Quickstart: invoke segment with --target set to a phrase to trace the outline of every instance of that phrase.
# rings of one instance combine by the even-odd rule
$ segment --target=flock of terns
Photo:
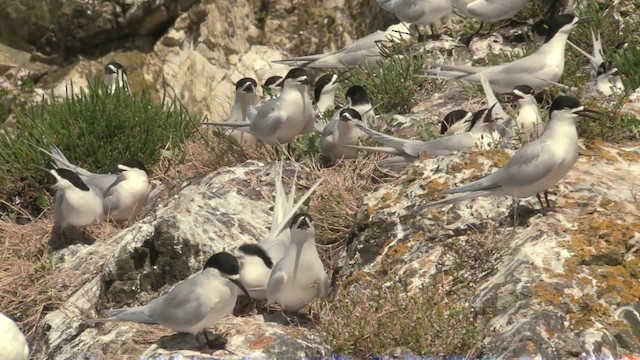
[[[378,120],[365,88],[357,85],[347,89],[345,106],[336,107],[336,90],[341,80],[339,75],[327,74],[317,79],[311,96],[312,78],[305,68],[342,68],[365,63],[375,64],[381,59],[380,42],[401,41],[410,36],[410,25],[399,23],[384,31],[377,31],[336,52],[276,61],[294,67],[284,77],[272,76],[262,85],[266,100],[257,105],[257,80],[245,77],[236,83],[235,101],[229,118],[224,122],[204,124],[232,129],[230,133],[242,147],[253,147],[260,143],[277,147],[291,143],[299,136],[316,131],[321,133],[321,154],[333,161],[357,158],[360,151],[389,153],[383,164],[411,163],[423,155],[437,156],[498,146],[520,147],[506,166],[475,182],[444,191],[449,197],[423,205],[425,210],[480,196],[510,196],[516,199],[537,196],[544,211],[551,210],[546,191],[561,180],[575,164],[579,153],[576,123],[579,117],[593,117],[595,112],[586,108],[573,96],[559,96],[550,104],[548,124],[542,120],[534,95],[547,87],[558,85],[564,69],[565,49],[570,32],[582,21],[569,13],[550,18],[546,40],[535,52],[514,61],[495,66],[477,67],[465,65],[431,64],[424,77],[480,83],[484,90],[488,107],[475,112],[457,110],[448,114],[441,123],[441,137],[430,141],[407,140],[380,132],[384,124]],[[298,311],[329,293],[329,280],[315,245],[314,219],[298,209],[324,179],[319,180],[296,202],[296,180],[286,192],[282,179],[282,165],[276,164],[274,209],[269,233],[261,241],[214,254],[206,262],[203,270],[180,282],[163,295],[142,306],[108,310],[106,318],[91,319],[89,323],[127,321],[158,324],[181,333],[202,334],[210,345],[206,330],[233,312],[239,291],[255,299],[264,300],[285,310]],[[63,231],[71,227],[80,228],[108,219],[121,223],[136,218],[146,205],[150,189],[147,171],[140,161],[130,159],[119,163],[117,174],[96,174],[71,163],[57,147],[39,150],[51,156],[53,168],[45,170],[55,178],[54,224]],[[377,0],[381,7],[395,14],[401,21],[416,25],[437,26],[448,18],[454,6],[461,14],[491,23],[510,18],[523,8],[527,0]],[[594,89],[603,97],[624,92],[618,68],[603,59],[602,42],[593,34],[594,54],[580,50],[591,62]],[[25,338],[12,320],[0,312],[0,358],[15,360],[27,359],[29,351]],[[105,81],[111,91],[128,87],[126,69],[113,61],[105,66]],[[506,113],[494,93],[509,93],[516,105],[517,117]],[[365,146],[360,142],[368,137],[385,146]],[[334,113],[327,122],[316,115],[330,111]],[[540,195],[544,193],[547,204],[545,208]]]

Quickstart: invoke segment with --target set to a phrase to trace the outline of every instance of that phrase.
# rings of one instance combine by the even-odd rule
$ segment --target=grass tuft
[[[137,158],[150,169],[164,157],[178,159],[181,145],[195,134],[198,118],[191,116],[176,98],[171,98],[166,90],[160,102],[155,101],[147,88],[131,96],[121,88],[110,95],[102,81],[96,81],[77,95],[71,89],[64,98],[43,99],[42,103],[30,106],[17,112],[18,130],[17,135],[0,134],[0,182],[12,185],[2,191],[4,196],[17,188],[34,187],[47,182],[44,172],[35,170],[32,165],[47,165],[50,161],[34,145],[47,149],[53,144],[59,147],[71,162],[93,171],[111,168],[120,160],[128,158]]]
[[[354,85],[361,85],[366,89],[377,113],[408,113],[414,104],[416,96],[422,92],[424,81],[416,76],[423,74],[426,64],[424,55],[412,50],[412,41],[404,41],[387,46],[380,45],[383,57],[373,66],[367,64],[356,66],[349,70],[348,79],[341,86],[336,98],[343,99],[347,89]]]

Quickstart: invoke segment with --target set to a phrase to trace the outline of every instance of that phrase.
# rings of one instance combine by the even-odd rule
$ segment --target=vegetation
[[[147,88],[131,96],[123,87],[110,94],[102,82],[98,81],[76,94],[70,86],[65,97],[61,99],[53,96],[38,103],[17,111],[17,119],[19,130],[15,136],[4,133],[0,134],[0,182],[12,185],[0,191],[6,196],[16,189],[34,188],[47,182],[44,172],[34,169],[33,165],[47,165],[51,160],[35,147],[48,149],[53,145],[57,146],[71,162],[92,171],[114,168],[114,159],[136,158],[152,169],[163,157],[172,160],[179,160],[181,145],[196,133],[196,124],[201,120],[190,115],[177,99],[165,91],[160,102],[155,101]]]

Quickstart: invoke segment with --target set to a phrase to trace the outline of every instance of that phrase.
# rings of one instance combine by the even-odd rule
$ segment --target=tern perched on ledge
[[[389,26],[386,31],[379,30],[357,40],[344,48],[334,52],[304,56],[274,61],[272,62],[291,66],[315,68],[342,68],[365,64],[372,66],[382,58],[380,50],[380,46],[393,42],[398,42],[402,40],[408,40],[411,36],[408,26],[404,23],[400,23]]]
[[[569,34],[581,21],[572,14],[563,14],[550,19],[548,32],[545,43],[532,54],[505,64],[490,66],[475,66],[434,64],[427,71],[426,77],[453,80],[460,80],[479,83],[481,73],[489,82],[496,93],[509,93],[518,85],[526,84],[538,92],[560,80],[564,70],[565,60],[565,50]]]
[[[592,117],[593,110],[586,109],[577,99],[567,96],[560,96],[554,100],[550,108],[550,121],[541,137],[527,144],[517,151],[506,166],[483,178],[466,185],[441,192],[442,194],[456,194],[444,199],[426,204],[421,210],[452,204],[465,200],[485,196],[511,196],[517,199],[536,196],[544,209],[540,193],[544,192],[548,210],[550,207],[547,190],[561,180],[570,170],[578,159],[578,136],[576,128],[576,121],[579,116]]]

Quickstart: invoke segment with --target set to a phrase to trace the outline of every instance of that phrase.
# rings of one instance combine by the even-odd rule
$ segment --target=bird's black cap
[[[558,31],[565,26],[572,23],[576,17],[571,14],[563,14],[554,17],[549,20],[549,26],[545,42],[547,42],[553,38]]]
[[[273,265],[272,260],[262,247],[257,244],[243,244],[238,249],[244,253],[248,255],[256,256],[260,258],[269,269],[271,269]]]
[[[340,120],[345,119],[342,121],[348,121],[352,119],[361,120],[362,120],[361,114],[357,111],[351,108],[347,108],[340,111]],[[349,115],[349,117],[348,117],[344,115]]]
[[[264,86],[266,87],[270,87],[277,83],[278,83],[278,86],[282,86],[282,79],[284,79],[280,76],[276,75],[268,78],[266,80],[263,85]]]
[[[314,102],[318,102],[325,86],[332,82],[332,80],[338,75],[332,74],[326,74],[322,76],[316,81],[316,82],[314,90]]]
[[[599,67],[597,73],[598,76],[605,74],[615,69],[617,70],[617,67],[613,62],[609,61],[604,61]],[[618,70],[611,75],[618,75]]]
[[[298,213],[292,217],[290,227],[293,228],[299,222],[302,217],[305,220],[301,222],[299,228],[302,229],[308,229],[313,221],[312,217],[309,214],[305,213]]]
[[[59,176],[68,181],[75,187],[83,191],[89,191],[90,189],[76,173],[70,170],[62,168],[53,169]]]
[[[125,74],[127,73],[125,67],[119,63],[114,61],[112,61],[105,65],[105,74],[110,74],[108,75],[115,74],[118,70],[122,70]]]
[[[486,108],[484,108],[479,110],[474,113],[469,125],[467,131],[470,131],[480,119],[484,116],[486,111],[489,110]]]
[[[204,266],[203,270],[207,268],[212,268],[216,269],[222,273],[232,276],[235,275],[239,275],[239,265],[237,260],[234,256],[227,252],[220,252],[211,256],[206,262]]]
[[[257,87],[257,83],[255,79],[247,77],[246,77],[237,81],[235,86],[236,90],[242,89],[245,85],[249,83],[252,85],[252,89],[254,89]]]
[[[440,134],[445,134],[446,132],[452,125],[466,117],[470,113],[467,111],[462,109],[458,109],[450,112],[444,117],[441,123]]]
[[[348,89],[345,95],[346,98],[351,100],[351,105],[358,105],[371,104],[369,99],[368,94],[365,88],[359,85],[354,85]]]
[[[126,159],[122,161],[118,164],[121,165],[126,166],[130,168],[134,168],[142,170],[146,172],[148,172],[147,171],[144,165],[141,161],[134,159]]]
[[[522,93],[531,95],[535,95],[535,92],[533,88],[527,85],[519,85],[515,87],[514,90],[517,90]]]
[[[578,108],[582,106],[580,102],[576,99],[572,97],[568,96],[558,96],[552,103],[549,110],[550,116],[554,111],[559,110],[565,110]]]

